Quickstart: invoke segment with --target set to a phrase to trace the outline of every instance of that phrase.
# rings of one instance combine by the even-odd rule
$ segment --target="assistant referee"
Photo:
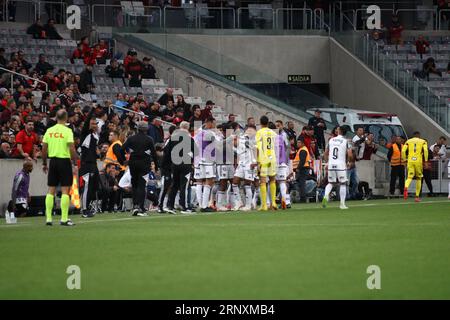
[[[73,226],[74,224],[68,217],[70,202],[69,191],[73,181],[73,173],[77,174],[76,162],[78,158],[75,148],[73,134],[72,130],[66,126],[68,115],[65,109],[61,109],[56,114],[57,124],[48,129],[44,135],[42,152],[43,168],[44,173],[48,174],[48,191],[45,202],[46,210],[46,225],[52,226],[52,214],[56,190],[57,186],[61,186],[61,219],[60,224],[63,226]],[[50,164],[47,168],[47,158],[50,158]],[[74,168],[72,173],[72,163]]]

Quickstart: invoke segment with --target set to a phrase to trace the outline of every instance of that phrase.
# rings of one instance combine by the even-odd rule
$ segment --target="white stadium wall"
[[[266,35],[210,35],[188,34],[132,34],[154,45],[218,73],[225,75],[229,74],[236,75],[239,81],[246,83],[263,83],[286,82],[289,75],[311,75],[311,83],[330,83],[330,71],[329,42],[328,37],[320,36],[298,36],[286,35],[282,36]]]

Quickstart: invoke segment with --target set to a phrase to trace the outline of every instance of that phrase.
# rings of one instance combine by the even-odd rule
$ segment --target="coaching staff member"
[[[77,174],[76,162],[78,158],[74,145],[73,131],[65,125],[67,121],[68,117],[66,110],[62,109],[56,112],[57,124],[47,129],[43,139],[42,156],[44,173],[48,174],[48,191],[45,202],[46,212],[46,225],[52,226],[52,214],[56,189],[60,184],[62,193],[61,202],[61,220],[60,224],[63,226],[73,226],[74,224],[68,217],[70,202],[69,191],[73,181],[72,164],[74,173]],[[50,158],[50,162],[49,167],[47,167],[47,158]]]
[[[80,176],[83,180],[83,190],[81,195],[82,199],[82,218],[89,218],[94,216],[94,212],[90,208],[90,203],[96,199],[96,193],[99,187],[99,174],[97,165],[98,151],[97,147],[99,139],[97,121],[94,116],[95,108],[92,108],[87,117],[84,123],[81,134],[81,164],[79,172]]]
[[[131,177],[132,188],[133,208],[132,212],[134,216],[146,216],[146,211],[144,206],[146,195],[146,180],[147,176],[150,171],[152,161],[155,165],[155,170],[158,170],[157,166],[156,155],[153,139],[147,135],[148,127],[148,123],[144,121],[140,121],[137,125],[138,133],[128,138],[124,144],[123,149],[130,153],[130,158],[128,163],[130,171]]]
[[[158,213],[165,213],[164,208],[164,203],[166,196],[168,197],[170,189],[172,185],[172,165],[171,163],[169,147],[171,147],[169,144],[171,140],[172,135],[177,128],[176,126],[171,126],[169,129],[169,137],[164,145],[163,150],[163,158],[160,165],[161,173],[161,190],[159,195],[158,204]]]
[[[182,209],[181,213],[188,213],[192,212],[192,209],[188,207],[186,199],[187,190],[192,173],[193,157],[195,153],[194,149],[196,145],[189,132],[190,124],[189,122],[184,121],[180,123],[180,128],[173,133],[167,146],[164,151],[164,162],[168,162],[172,164],[172,186],[169,194],[166,211],[175,215],[174,205],[177,192],[180,191],[179,203]]]

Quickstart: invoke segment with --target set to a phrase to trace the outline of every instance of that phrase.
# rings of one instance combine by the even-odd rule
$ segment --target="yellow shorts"
[[[423,176],[423,164],[421,163],[408,163],[407,167],[408,171],[408,178],[414,178],[414,177],[418,178],[422,178]]]
[[[277,163],[275,162],[268,162],[270,163],[261,164],[260,167],[260,176],[263,177],[271,177],[276,176],[277,172]]]

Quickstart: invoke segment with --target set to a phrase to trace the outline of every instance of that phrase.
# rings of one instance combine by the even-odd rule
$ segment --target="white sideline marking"
[[[448,226],[441,223],[425,223],[407,224],[385,224],[379,223],[357,224],[335,224],[331,223],[317,224],[287,223],[285,224],[281,223],[263,224],[259,223],[255,224],[246,224],[242,223],[238,224],[216,223],[207,223],[197,224],[195,225],[214,226],[267,226],[347,226]],[[240,214],[248,214],[245,212],[236,212],[231,211],[227,212],[201,213],[189,214],[176,214],[178,215],[152,213],[147,217],[129,217],[101,219],[93,218],[77,221],[75,225],[90,223],[117,222],[120,221],[141,220],[156,219],[180,217],[211,216],[217,215]],[[423,201],[419,203],[411,202],[404,202],[375,204],[377,203],[351,205],[347,211],[339,213],[343,216],[351,214],[351,209],[361,207],[408,205],[432,204],[445,203],[450,203],[450,200],[440,200],[436,201]],[[4,224],[0,225],[0,228],[34,226],[39,226],[39,224],[27,222],[20,222],[16,224]],[[340,207],[336,206],[329,206],[328,208],[324,209],[320,207],[296,208],[294,210],[310,211],[317,210],[321,210],[325,212],[329,209],[337,209]],[[55,225],[52,227],[45,227],[50,228],[58,227],[60,221],[54,221]],[[285,213],[289,213],[289,211],[278,210],[278,212]],[[170,225],[181,225],[174,223]],[[41,225],[44,226],[44,219]],[[252,214],[258,211],[253,211]]]

